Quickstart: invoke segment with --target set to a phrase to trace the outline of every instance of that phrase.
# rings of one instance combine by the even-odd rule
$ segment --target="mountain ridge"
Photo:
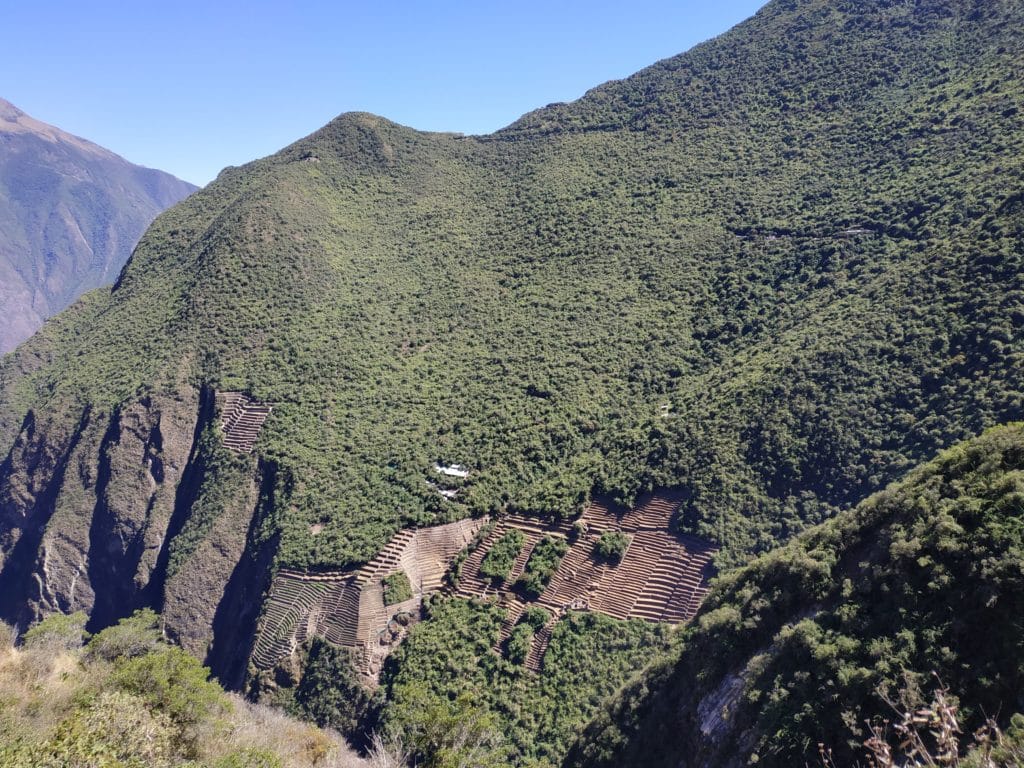
[[[0,98],[0,133],[16,134],[25,133],[45,138],[55,143],[60,142],[70,144],[91,154],[99,155],[109,159],[123,159],[110,150],[88,140],[64,131],[57,127],[34,118],[7,100]]]
[[[714,585],[702,612],[675,649],[654,663],[619,694],[578,739],[564,766],[739,766],[755,759],[758,764],[784,766],[817,761],[823,743],[836,764],[852,764],[866,755],[867,724],[894,716],[887,702],[899,702],[899,692],[948,688],[959,699],[958,714],[964,733],[970,733],[990,716],[1005,724],[1024,707],[1021,689],[1022,636],[1019,615],[1021,560],[1019,544],[1024,427],[1020,423],[989,429],[981,436],[949,448],[898,482],[778,549],[722,576]]]

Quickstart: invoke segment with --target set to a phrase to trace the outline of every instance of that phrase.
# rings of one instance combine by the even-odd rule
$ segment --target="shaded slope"
[[[83,293],[113,281],[152,218],[196,189],[166,173],[133,165],[105,149],[40,122],[0,98],[0,314],[5,321],[0,331],[0,355],[28,338],[50,316],[62,310]]]
[[[790,766],[818,761],[818,743],[833,747],[837,764],[852,764],[861,754],[865,718],[892,715],[875,691],[901,688],[905,669],[928,691],[932,672],[961,697],[966,733],[990,715],[1005,721],[1024,706],[1024,626],[1021,622],[1024,590],[1024,426],[992,429],[981,437],[951,448],[898,483],[788,545],[718,579],[678,656],[663,660],[623,694],[609,713],[592,724],[573,750],[567,765],[742,766],[756,753],[760,765]]]
[[[6,554],[28,521],[48,530],[30,568],[62,562],[69,575],[89,549],[80,541],[58,559],[43,545],[59,531],[36,502],[47,488],[65,489],[58,507],[87,524],[98,503],[89,470],[119,439],[102,440],[115,410],[139,406],[150,393],[168,398],[181,434],[208,435],[208,443],[178,446],[174,461],[195,483],[184,488],[170,475],[156,485],[177,490],[172,510],[138,524],[157,541],[171,516],[206,543],[178,551],[211,553],[218,564],[184,558],[179,574],[204,579],[172,588],[180,598],[225,584],[238,559],[269,546],[283,565],[337,567],[368,560],[400,526],[482,512],[573,513],[595,488],[629,503],[644,488],[675,485],[684,492],[683,529],[721,542],[725,564],[784,539],[880,487],[941,446],[1022,414],[1019,329],[1024,317],[1022,208],[1016,192],[1022,169],[1020,5],[961,1],[847,3],[775,2],[724,37],[591,93],[575,104],[543,110],[488,138],[424,134],[369,115],[348,114],[272,157],[232,170],[154,222],[112,292],[90,296],[3,363],[0,450],[11,452],[0,474],[0,540]],[[250,459],[217,459],[214,417],[196,405],[213,389],[242,391],[274,406]],[[72,459],[80,489],[53,475],[88,405],[94,430]],[[454,503],[430,488],[437,460],[471,469]],[[77,605],[70,577],[44,604]],[[150,502],[149,481],[136,457],[137,475],[123,475]],[[201,498],[204,523],[184,526]],[[215,467],[233,479],[219,488]]]

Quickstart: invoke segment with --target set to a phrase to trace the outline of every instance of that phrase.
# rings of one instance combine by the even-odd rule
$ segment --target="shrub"
[[[490,579],[497,584],[505,581],[522,549],[525,539],[524,535],[517,529],[510,529],[500,537],[487,553],[480,566],[480,574]]]
[[[598,557],[609,562],[616,563],[620,561],[625,553],[630,542],[630,537],[620,531],[607,531],[602,533],[595,547],[595,552]]]
[[[144,655],[158,648],[163,640],[159,624],[159,616],[149,608],[137,611],[131,616],[121,620],[118,624],[107,628],[93,636],[86,646],[86,657],[90,659],[97,658],[112,661],[121,658],[132,658]]]
[[[60,724],[54,737],[46,746],[46,750],[55,762],[43,764],[78,766],[137,766],[166,765],[174,750],[176,732],[170,718],[164,713],[151,711],[141,697],[122,691],[107,691],[99,694],[88,706],[73,713]]]
[[[587,532],[588,526],[582,520],[577,520],[572,525],[570,533],[570,539],[574,542]]]
[[[416,758],[413,764],[434,768],[462,768],[469,765],[478,768],[502,768],[509,765],[499,722],[494,714],[479,705],[478,698],[469,692],[460,693],[454,699],[434,694],[421,684],[413,683],[404,688],[405,706],[394,726],[404,735]]]
[[[546,624],[551,617],[549,612],[545,609],[539,606],[530,606],[525,610],[520,618],[519,623],[530,625],[534,630],[538,630]]]
[[[867,753],[867,764],[876,768],[899,768],[903,766],[950,766],[954,768],[1018,768],[1024,764],[1024,715],[1014,714],[1005,733],[999,728],[994,719],[989,719],[968,738],[961,729],[959,700],[942,687],[936,688],[930,702],[924,702],[916,685],[909,676],[905,687],[900,690],[898,701],[893,701],[884,690],[875,691],[895,713],[894,719],[867,718],[869,738],[862,743]],[[818,744],[822,768],[839,768],[831,750],[823,744]]]
[[[523,664],[525,661],[530,650],[535,633],[535,629],[531,624],[525,623],[520,623],[512,631],[507,642],[507,659],[514,664]]]
[[[84,612],[77,612],[69,615],[58,613],[53,614],[47,617],[26,632],[23,639],[26,649],[42,649],[52,652],[63,650],[73,650],[81,647],[83,643],[88,637],[85,627],[88,618]]]
[[[413,592],[411,584],[407,575],[402,571],[397,571],[388,575],[382,580],[383,592],[383,601],[385,605],[391,605],[409,600],[413,597]]]
[[[227,704],[219,686],[209,680],[209,670],[187,652],[175,647],[166,647],[143,656],[120,661],[112,679],[120,688],[143,699],[153,710],[164,714],[182,731],[181,750],[184,755],[193,756],[198,735],[197,728]]]
[[[564,539],[546,536],[535,546],[522,576],[517,583],[528,595],[535,598],[539,597],[549,582],[551,577],[557,570],[562,558],[568,549],[568,545]]]

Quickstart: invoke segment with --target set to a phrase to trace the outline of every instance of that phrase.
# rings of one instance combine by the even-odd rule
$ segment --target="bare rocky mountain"
[[[0,354],[8,352],[31,335],[49,317],[63,309],[84,292],[113,281],[142,234],[158,213],[192,193],[196,187],[163,172],[134,165],[108,150],[32,118],[8,102],[0,98],[0,318]]]

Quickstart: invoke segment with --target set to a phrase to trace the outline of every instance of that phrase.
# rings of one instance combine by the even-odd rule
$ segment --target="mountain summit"
[[[162,172],[133,165],[108,150],[35,119],[0,98],[0,315],[5,319],[0,329],[0,354],[10,350],[30,336],[46,318],[65,308],[83,292],[113,281],[144,230],[158,213],[190,194],[196,187]]]

